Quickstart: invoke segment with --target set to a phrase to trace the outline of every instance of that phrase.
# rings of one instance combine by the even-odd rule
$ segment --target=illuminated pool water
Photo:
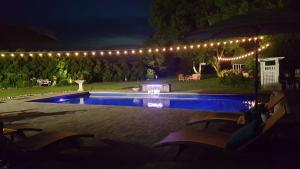
[[[129,106],[151,108],[170,108],[183,109],[204,110],[226,112],[238,112],[245,111],[251,108],[254,98],[253,96],[237,95],[201,94],[190,94],[168,93],[162,93],[158,95],[153,95],[138,93],[104,93],[89,93],[82,95],[72,95],[53,97],[44,99],[34,100],[32,102],[58,103],[76,104],[95,105],[123,106]]]

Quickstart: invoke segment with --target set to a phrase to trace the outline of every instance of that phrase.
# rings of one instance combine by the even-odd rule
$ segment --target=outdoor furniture
[[[140,87],[134,87],[133,86],[132,91],[136,92],[140,91]]]
[[[233,149],[231,142],[235,136],[235,140],[238,134],[244,133],[249,131],[243,131],[247,128],[251,127],[252,123],[242,128],[232,134],[222,132],[212,131],[205,131],[207,130],[199,131],[179,131],[171,133],[166,137],[154,145],[157,147],[172,145],[180,145],[179,150],[176,156],[177,158],[183,150],[184,146],[193,144],[200,145],[207,147],[221,149],[221,150],[238,151],[242,151],[252,143],[262,136],[272,128],[279,120],[283,118],[286,113],[284,106],[282,106],[274,112],[266,121],[258,132],[253,135],[249,135],[245,140],[241,140]]]
[[[21,130],[15,129],[11,129],[3,128],[3,122],[0,126],[1,128],[0,136],[1,150],[1,158],[2,160],[12,164],[19,165],[19,163],[26,162],[30,158],[36,159],[45,157],[49,154],[54,152],[58,152],[64,148],[60,146],[69,146],[66,148],[70,148],[70,144],[76,147],[78,146],[73,143],[77,143],[78,139],[82,137],[94,137],[90,134],[84,134],[73,132],[60,131],[48,132],[43,132],[29,137],[25,137],[20,140],[16,140],[12,139],[12,135],[16,134]]]
[[[209,123],[212,122],[218,122],[216,121],[225,122],[231,122],[238,123],[240,118],[243,118],[244,116],[243,114],[239,113],[203,113],[193,116],[187,123],[187,125],[191,125],[199,123],[206,123],[206,127],[208,127]],[[276,105],[284,98],[284,94],[281,92],[280,91],[277,95],[272,97],[265,105],[266,108],[271,112],[275,105]]]
[[[200,80],[201,76],[200,74],[193,74],[187,78],[189,79],[187,80]]]
[[[18,139],[26,139],[27,137],[26,133],[29,132],[41,132],[42,130],[43,129],[35,128],[13,128],[15,129],[9,128],[3,128],[3,135],[4,135],[10,139],[12,141],[14,141]]]
[[[45,86],[43,85],[50,86],[51,85],[51,81],[48,79],[37,79],[37,82],[39,86]]]
[[[181,81],[185,81],[185,79],[184,74],[178,74],[178,80]]]

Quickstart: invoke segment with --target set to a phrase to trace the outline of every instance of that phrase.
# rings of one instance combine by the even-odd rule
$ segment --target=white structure
[[[76,80],[75,82],[77,83],[79,88],[78,87],[78,91],[81,91],[79,92],[84,91],[83,87],[83,82],[84,84],[85,80]]]
[[[270,87],[274,87],[278,85],[279,83],[279,60],[283,59],[285,57],[274,57],[270,58],[262,58],[257,60],[260,62],[260,79],[261,85],[263,88]]]
[[[238,71],[242,71],[245,65],[243,64],[232,64],[232,69]]]

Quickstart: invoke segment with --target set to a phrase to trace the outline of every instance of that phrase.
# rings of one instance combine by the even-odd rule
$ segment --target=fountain
[[[158,94],[164,92],[171,92],[171,89],[170,84],[143,84],[142,86],[142,90],[143,92],[147,92],[149,94]]]
[[[79,93],[80,92],[84,91],[83,86],[83,82],[84,84],[85,80],[76,80],[75,82],[77,83],[79,88],[78,89]]]

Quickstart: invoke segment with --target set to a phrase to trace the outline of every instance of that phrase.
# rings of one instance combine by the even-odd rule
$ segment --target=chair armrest
[[[42,130],[43,129],[35,128],[18,128],[15,130],[23,132],[24,131],[28,131],[41,132]]]

